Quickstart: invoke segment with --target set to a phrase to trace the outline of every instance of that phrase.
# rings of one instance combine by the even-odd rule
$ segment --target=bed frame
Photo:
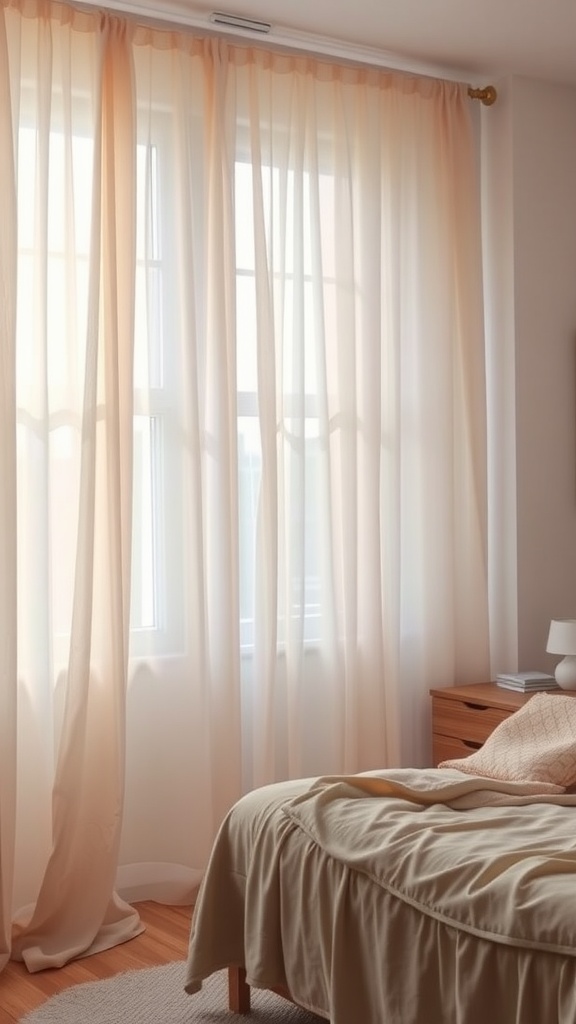
[[[236,966],[230,966],[228,969],[228,994],[229,1008],[232,1012],[240,1014],[245,1014],[250,1012],[250,998],[251,1000],[250,987],[246,981],[246,972],[244,968]]]
[[[251,989],[246,980],[246,971],[244,967],[234,966],[228,966],[228,1002],[230,1011],[239,1014],[248,1014],[251,1009]],[[287,988],[277,987],[268,990],[297,1005],[291,996]],[[323,1018],[318,1017],[319,1022],[323,1020]]]

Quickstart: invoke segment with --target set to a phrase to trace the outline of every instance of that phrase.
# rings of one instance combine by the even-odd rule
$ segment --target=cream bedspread
[[[489,1014],[490,1024],[576,1024],[576,796],[538,794],[536,786],[474,778],[452,769],[419,771],[405,769],[349,777],[308,780],[265,787],[240,800],[220,829],[194,916],[188,962],[187,991],[195,992],[204,977],[229,964],[245,964],[249,983],[261,987],[287,986],[297,1001],[337,1024],[485,1024]]]

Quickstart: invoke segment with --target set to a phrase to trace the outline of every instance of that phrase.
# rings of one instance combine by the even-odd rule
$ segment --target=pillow
[[[570,787],[576,783],[576,697],[551,693],[536,693],[528,702],[497,726],[481,748],[467,757],[441,761],[439,768],[455,768],[465,773],[507,782],[537,782],[559,789]]]

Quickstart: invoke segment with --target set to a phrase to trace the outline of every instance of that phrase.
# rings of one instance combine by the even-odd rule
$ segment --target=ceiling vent
[[[272,27],[270,23],[258,20],[220,12],[212,12],[209,17],[210,22],[215,24],[237,29],[265,34],[270,32]]]

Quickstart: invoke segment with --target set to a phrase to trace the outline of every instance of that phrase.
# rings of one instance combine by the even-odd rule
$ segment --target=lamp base
[[[576,656],[572,655],[568,655],[561,660],[557,665],[555,671],[555,678],[559,687],[566,690],[576,690]]]

